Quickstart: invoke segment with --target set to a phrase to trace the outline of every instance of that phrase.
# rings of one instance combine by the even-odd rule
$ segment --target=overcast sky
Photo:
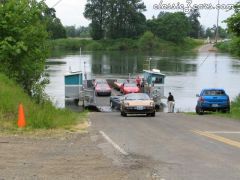
[[[62,23],[66,25],[87,26],[91,22],[84,18],[83,14],[85,6],[87,0],[45,0],[49,7],[50,7],[54,6],[58,1],[59,3],[55,6],[57,17],[61,19]],[[162,12],[164,8],[164,4],[166,4],[170,3],[171,5],[179,3],[183,6],[187,7],[187,2],[185,1],[192,1],[191,6],[196,5],[201,5],[205,3],[205,5],[209,5],[211,3],[214,8],[218,4],[218,0],[144,0],[142,1],[146,4],[147,11],[143,13],[146,15],[147,19],[150,19],[153,15],[157,16],[161,10]],[[200,10],[201,17],[200,20],[201,24],[205,26],[206,27],[212,27],[215,23],[216,25],[217,17],[217,10]],[[226,25],[222,23],[222,21],[229,17],[233,12],[233,11],[220,10],[220,16],[219,21],[221,26],[226,27]],[[234,4],[240,0],[219,0],[220,1],[219,5],[230,4]],[[159,4],[160,6],[161,4],[162,10],[156,8],[160,8]],[[175,10],[171,10],[170,12],[177,11]]]

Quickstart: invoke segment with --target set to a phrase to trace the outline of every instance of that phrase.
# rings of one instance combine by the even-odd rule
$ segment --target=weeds
[[[24,106],[25,117],[27,122],[27,130],[39,129],[43,129],[68,128],[79,123],[83,122],[86,118],[86,113],[76,113],[66,109],[58,109],[54,107],[50,101],[46,101],[45,103],[39,104],[35,103],[35,101],[30,98],[22,89],[19,85],[6,77],[5,75],[0,74],[0,131],[13,131],[17,130],[18,106],[21,102]]]

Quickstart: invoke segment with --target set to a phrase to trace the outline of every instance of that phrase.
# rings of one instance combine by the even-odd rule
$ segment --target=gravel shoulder
[[[149,167],[145,166],[143,161],[144,157],[134,156],[124,156],[114,150],[110,144],[96,131],[89,127],[89,132],[83,133],[69,133],[47,136],[38,135],[36,138],[28,135],[0,135],[0,180],[5,180],[12,179],[16,180],[55,179],[63,179],[106,180],[135,179],[135,177],[140,177],[137,179],[150,179]]]
[[[67,133],[59,137],[40,138],[40,137],[35,138],[20,136],[5,136],[0,137],[0,180],[11,179],[120,179],[126,175],[126,170],[122,169],[117,166],[113,166],[112,161],[104,156],[101,151],[97,146],[97,141],[92,141],[89,133],[82,134],[76,133]]]

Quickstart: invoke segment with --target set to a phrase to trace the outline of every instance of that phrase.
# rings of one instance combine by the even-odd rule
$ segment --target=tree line
[[[200,14],[198,9],[193,9],[188,16],[182,12],[176,12],[172,13],[168,12],[160,12],[158,16],[151,19],[147,20],[143,13],[147,8],[141,0],[88,0],[85,9],[84,15],[87,19],[91,20],[90,28],[90,32],[91,36],[94,40],[106,39],[129,38],[139,38],[144,32],[149,31],[159,38],[177,43],[182,42],[187,36],[194,38],[213,37],[216,32],[213,28],[209,28],[205,31],[203,26],[199,23]],[[226,30],[220,27],[221,37],[226,37]]]

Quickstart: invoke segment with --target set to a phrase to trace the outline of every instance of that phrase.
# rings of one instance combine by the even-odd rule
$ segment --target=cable
[[[208,58],[210,54],[209,52],[208,54],[204,60],[203,60],[199,66],[200,67],[203,65]]]
[[[62,0],[60,0],[56,2],[52,7],[53,8],[59,4]]]

